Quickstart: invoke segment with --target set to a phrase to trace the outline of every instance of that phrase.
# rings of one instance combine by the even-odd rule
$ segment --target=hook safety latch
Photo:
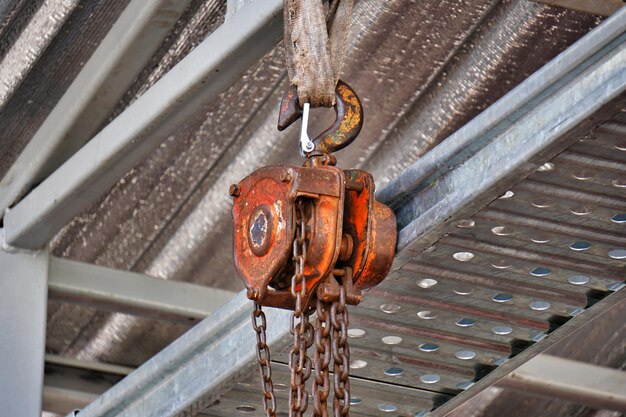
[[[293,84],[286,92],[281,103],[278,125],[278,129],[282,131],[302,117],[303,123],[300,139],[301,149],[304,155],[308,157],[318,154],[330,154],[344,148],[354,141],[360,132],[363,124],[363,110],[360,99],[352,88],[343,81],[339,81],[335,90],[336,100],[334,107],[336,118],[334,123],[311,142],[306,131],[308,122],[308,103],[304,104],[304,109],[300,108],[297,92],[297,87]]]

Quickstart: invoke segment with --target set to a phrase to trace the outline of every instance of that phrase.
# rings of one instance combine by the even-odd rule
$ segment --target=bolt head
[[[289,171],[285,171],[280,174],[280,180],[285,183],[287,183],[291,182],[292,178],[292,176],[290,172]]]
[[[236,198],[237,196],[238,198],[241,193],[241,190],[238,184],[232,184],[229,189],[229,195]]]

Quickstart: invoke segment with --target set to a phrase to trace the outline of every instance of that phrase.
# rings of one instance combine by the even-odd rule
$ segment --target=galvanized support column
[[[44,366],[47,296],[48,253],[44,250],[36,253],[20,251],[12,252],[3,246],[0,250],[0,312],[0,414],[13,417],[39,417],[41,413]]]

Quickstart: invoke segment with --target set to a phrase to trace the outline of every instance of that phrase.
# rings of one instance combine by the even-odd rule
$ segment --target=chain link
[[[317,316],[315,332],[315,350],[313,359],[314,365],[315,377],[313,382],[312,391],[314,403],[313,415],[316,417],[328,417],[327,403],[327,399],[330,393],[330,389],[329,366],[332,356],[330,336],[331,326],[329,310],[329,304],[321,301],[318,299],[316,303],[316,310]]]
[[[313,223],[314,203],[309,199],[309,213],[302,199],[296,202],[296,234],[293,244],[293,253],[294,273],[291,280],[291,293],[295,300],[295,306],[290,323],[290,330],[293,337],[293,344],[289,354],[290,381],[289,398],[289,417],[303,417],[308,405],[308,396],[305,385],[314,368],[315,374],[312,390],[314,404],[313,417],[328,417],[327,400],[330,394],[330,382],[329,367],[333,360],[333,382],[334,390],[333,409],[334,417],[349,417],[350,399],[349,366],[350,356],[347,331],[349,325],[345,288],[340,285],[339,300],[329,303],[316,300],[317,321],[315,329],[309,321],[312,310],[302,304],[307,292],[304,268],[308,248],[307,221]],[[257,357],[263,394],[263,401],[266,417],[276,417],[276,404],[271,372],[270,352],[266,339],[266,318],[259,304],[255,302],[255,307],[252,313],[252,322],[257,338]],[[307,354],[308,348],[315,344],[313,363]],[[352,279],[349,268],[342,279]]]
[[[257,339],[257,347],[256,351],[261,379],[261,386],[263,393],[263,404],[265,411],[267,417],[275,417],[276,413],[276,404],[272,379],[271,372],[270,353],[269,348],[266,342],[266,317],[259,304],[255,302],[252,314],[252,323]]]
[[[311,360],[307,354],[307,350],[314,342],[313,338],[314,330],[309,321],[310,312],[307,305],[302,306],[302,300],[307,294],[306,280],[304,269],[308,247],[307,228],[307,212],[303,199],[299,199],[296,203],[296,234],[293,244],[293,252],[294,272],[291,282],[291,293],[295,300],[295,308],[291,317],[290,330],[293,337],[293,345],[289,355],[290,379],[289,402],[289,417],[302,417],[308,406],[308,396],[305,385],[311,373]],[[313,206],[309,208],[309,214],[313,213]],[[312,206],[312,201],[308,200],[310,206]],[[300,283],[300,290],[296,287]]]
[[[330,314],[332,330],[332,351],[334,362],[334,372],[333,376],[334,390],[335,395],[333,403],[333,407],[334,417],[349,417],[350,399],[349,366],[350,356],[347,331],[349,323],[348,316],[348,311],[346,307],[346,296],[344,287],[341,285],[339,300],[332,303]],[[351,279],[351,276],[347,273],[343,279]]]

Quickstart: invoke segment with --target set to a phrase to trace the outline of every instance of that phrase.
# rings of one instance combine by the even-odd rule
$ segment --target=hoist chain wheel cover
[[[353,251],[349,260],[344,263],[339,262],[339,266],[344,264],[352,267],[353,273],[353,282],[356,289],[361,290],[372,287],[380,283],[388,274],[394,258],[397,238],[397,229],[395,216],[390,208],[375,200],[374,196],[375,186],[373,178],[368,172],[360,170],[345,170],[346,179],[364,185],[362,190],[346,190],[343,231],[352,236],[353,244]]]
[[[235,265],[248,290],[248,297],[266,306],[292,309],[294,301],[290,291],[291,268],[296,221],[295,212],[295,203],[298,198],[312,199],[314,203],[313,223],[310,227],[310,238],[304,272],[307,282],[308,294],[312,294],[322,278],[328,274],[336,263],[341,244],[344,198],[345,192],[343,171],[333,166],[326,166],[313,168],[290,166],[268,166],[255,171],[238,184],[232,212],[234,227],[233,243]]]

